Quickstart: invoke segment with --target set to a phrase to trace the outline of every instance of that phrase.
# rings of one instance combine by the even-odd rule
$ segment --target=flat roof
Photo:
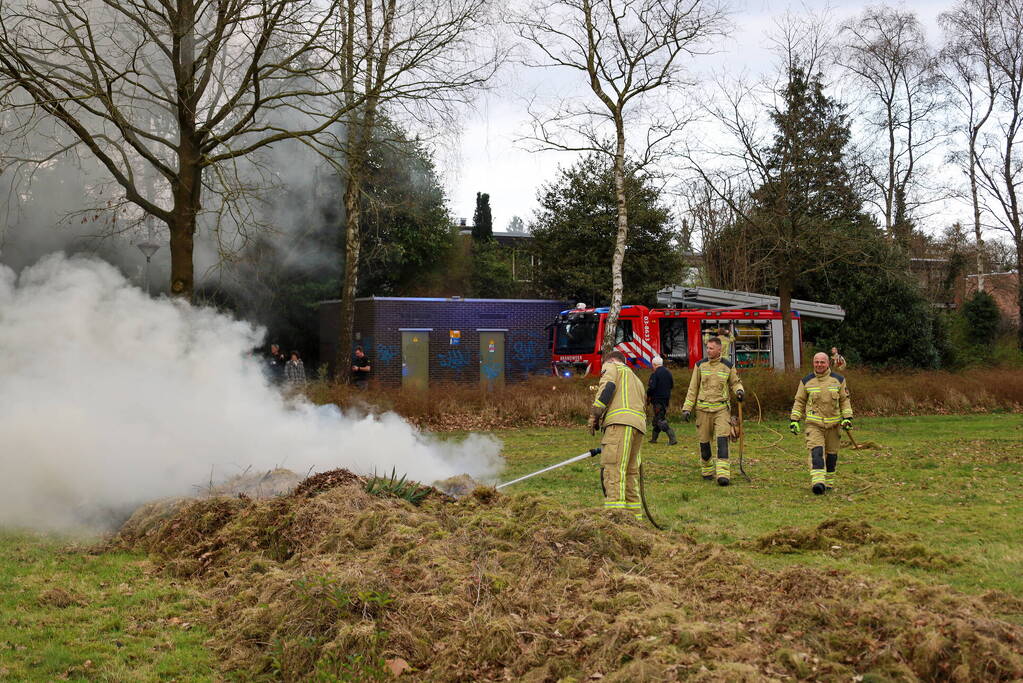
[[[497,299],[449,297],[450,298],[438,297],[383,297],[371,296],[357,298],[353,301],[390,301],[423,302],[455,302],[478,303],[548,303],[560,305],[565,305],[565,300],[533,299]],[[341,299],[331,299],[317,302],[317,305],[340,303]]]

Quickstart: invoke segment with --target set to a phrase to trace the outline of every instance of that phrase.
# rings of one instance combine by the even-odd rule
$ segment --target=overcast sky
[[[528,223],[537,206],[536,196],[543,183],[553,180],[559,164],[571,164],[576,157],[566,152],[528,152],[516,138],[527,131],[526,97],[549,89],[551,79],[562,79],[563,73],[544,73],[509,65],[492,93],[479,99],[476,112],[469,117],[456,148],[440,153],[438,160],[444,173],[453,216],[472,219],[476,192],[489,192],[495,230],[504,230],[511,216],[518,215]],[[868,4],[853,2],[827,2],[811,0],[799,5],[778,0],[733,0],[735,32],[718,46],[720,54],[698,59],[693,66],[700,71],[757,74],[774,67],[773,56],[768,52],[766,35],[777,17],[790,10],[799,12],[804,7],[814,11],[826,10],[839,21],[858,15]],[[948,0],[914,0],[896,5],[915,11],[934,45],[941,41],[936,16],[954,4]],[[947,216],[953,221],[959,216]]]

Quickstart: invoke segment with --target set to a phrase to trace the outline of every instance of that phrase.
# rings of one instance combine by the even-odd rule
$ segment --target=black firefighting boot
[[[666,431],[669,440],[667,445],[676,445],[677,441],[676,436],[672,428],[668,427]]]
[[[830,491],[834,489],[838,455],[837,453],[827,453],[825,459],[826,464],[825,481],[825,486],[826,490]]]
[[[701,472],[704,480],[713,480],[715,471],[713,464],[711,462],[711,447],[709,442],[700,442],[700,454],[702,462]]]
[[[657,443],[658,435],[659,437],[660,430],[655,424],[653,428],[651,437],[649,441],[652,444]]]
[[[823,447],[818,446],[811,449],[811,476],[812,490],[815,495],[822,495],[825,491],[825,477],[826,477]]]
[[[717,483],[721,486],[728,486],[730,483],[730,467],[728,457],[728,437],[717,437],[717,450],[718,456],[716,464],[716,469]]]

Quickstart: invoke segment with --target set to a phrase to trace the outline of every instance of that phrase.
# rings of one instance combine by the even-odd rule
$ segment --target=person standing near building
[[[846,359],[841,355],[836,347],[832,347],[830,360],[832,370],[840,373],[844,373],[847,366]]]
[[[657,355],[651,360],[654,370],[649,379],[647,391],[647,399],[653,408],[653,423],[652,436],[649,442],[655,444],[661,431],[668,435],[668,446],[677,444],[676,436],[669,424],[666,417],[673,388],[673,377],[671,373],[663,364],[663,358]]]
[[[285,364],[284,369],[285,384],[290,389],[296,389],[304,387],[307,381],[303,362],[298,351],[294,349],[290,355],[290,360]]]
[[[630,511],[639,519],[643,517],[639,486],[640,452],[646,427],[645,394],[643,383],[626,364],[625,356],[619,351],[612,351],[604,355],[601,376],[588,420],[588,428],[592,436],[599,429],[603,430],[601,449],[602,480],[605,496],[604,506],[605,510],[622,509]]]
[[[850,395],[843,376],[831,370],[828,356],[820,351],[813,358],[814,371],[802,379],[797,389],[790,417],[790,431],[798,436],[801,422],[805,412],[806,445],[809,451],[812,492],[818,496],[834,488],[840,442],[839,428],[852,430],[853,412]]]
[[[733,390],[739,402],[744,400],[744,388],[732,363],[722,356],[722,343],[714,336],[706,344],[708,357],[699,360],[694,368],[683,408],[683,419],[688,422],[695,407],[703,479],[711,481],[716,477],[718,485],[727,486],[730,482],[729,447],[728,441],[731,432],[729,392]],[[716,439],[717,451],[717,464],[712,464],[711,438]]]
[[[356,346],[352,361],[351,369],[353,382],[358,389],[363,390],[367,388],[372,367],[369,360],[364,351],[362,346]]]

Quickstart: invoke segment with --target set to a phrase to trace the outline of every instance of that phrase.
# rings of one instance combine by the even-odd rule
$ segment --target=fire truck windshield
[[[594,353],[596,346],[596,342],[598,322],[595,314],[574,314],[562,319],[557,323],[555,335],[555,353],[573,355]]]

